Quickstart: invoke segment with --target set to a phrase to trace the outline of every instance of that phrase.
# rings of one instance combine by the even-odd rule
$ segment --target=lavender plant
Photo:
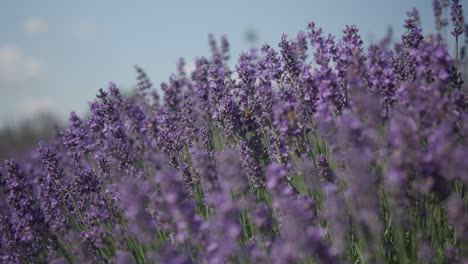
[[[404,24],[406,31],[400,40],[392,40],[390,36],[365,48],[356,26],[346,26],[340,39],[327,35],[312,22],[294,38],[282,35],[277,50],[268,44],[241,54],[234,70],[229,68],[229,44],[225,36],[219,43],[210,35],[211,57],[196,58],[194,72],[187,72],[183,59],[177,65],[177,70],[159,89],[155,88],[142,68],[136,66],[137,86],[133,96],[123,97],[115,84],[110,83],[107,90],[100,89],[95,100],[90,105],[90,117],[84,120],[71,112],[69,125],[48,142],[43,142],[18,161],[8,160],[0,170],[0,263],[468,263],[468,119],[466,86],[463,81],[458,46],[464,23],[460,2],[453,0],[451,7],[453,30],[457,45],[455,59],[451,56],[442,32],[448,25],[442,14],[449,6],[449,1],[433,1],[437,32],[436,36],[423,34],[417,10],[410,10]]]

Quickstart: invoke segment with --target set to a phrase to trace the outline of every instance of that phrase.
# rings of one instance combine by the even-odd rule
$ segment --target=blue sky
[[[239,0],[235,1],[133,1],[89,0],[73,1],[51,0],[34,1],[12,0],[0,2],[0,126],[11,125],[42,111],[51,111],[61,118],[66,118],[71,110],[83,114],[99,88],[105,88],[110,80],[116,83],[123,89],[129,89],[136,83],[133,65],[137,64],[143,67],[156,86],[174,72],[177,58],[184,57],[190,66],[196,56],[209,55],[208,34],[212,33],[217,37],[226,34],[230,42],[232,58],[236,59],[239,52],[250,49],[251,45],[246,39],[246,32],[252,30],[258,34],[257,46],[267,42],[276,48],[282,32],[294,37],[299,30],[304,30],[308,22],[313,20],[328,33],[339,35],[346,24],[357,24],[365,44],[384,36],[388,27],[392,25],[396,38],[401,34],[406,12],[414,6],[419,10],[425,33],[434,31],[431,0],[384,0],[270,1]],[[467,0],[461,2],[468,7]]]

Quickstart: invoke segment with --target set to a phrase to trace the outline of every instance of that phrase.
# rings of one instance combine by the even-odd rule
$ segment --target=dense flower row
[[[277,50],[266,44],[260,49],[241,54],[235,69],[228,68],[229,42],[223,37],[219,43],[210,36],[211,57],[196,59],[194,72],[186,73],[182,59],[174,75],[161,85],[164,96],[160,96],[142,69],[137,67],[138,85],[134,96],[124,97],[112,82],[106,90],[100,90],[95,101],[90,104],[90,116],[84,120],[72,112],[69,125],[50,142],[42,143],[25,158],[19,161],[8,160],[0,171],[0,263],[359,263],[467,263],[468,259],[468,125],[467,99],[460,71],[465,64],[463,56],[452,60],[442,33],[449,26],[442,14],[450,2],[434,0],[437,35],[423,36],[417,10],[410,11],[404,25],[406,32],[393,46],[390,36],[365,48],[356,27],[347,25],[339,39],[325,33],[312,22],[293,39],[283,34]],[[452,33],[457,39],[463,32],[463,17],[459,1],[453,0],[451,11],[454,28]]]

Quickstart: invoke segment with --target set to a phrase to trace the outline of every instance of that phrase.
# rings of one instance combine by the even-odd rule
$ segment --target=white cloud
[[[43,72],[42,65],[40,61],[36,58],[23,54],[19,48],[15,46],[11,45],[0,46],[0,82],[8,84],[23,84],[26,82],[40,78]]]
[[[40,113],[47,113],[54,112],[55,107],[51,99],[47,97],[39,97],[35,98],[30,98],[23,101],[21,105],[20,104],[21,109],[19,109],[20,113],[24,116],[34,116]]]
[[[23,26],[23,30],[28,33],[31,34],[37,35],[43,33],[45,33],[47,30],[48,25],[47,24],[47,20],[46,22],[43,18],[37,17],[29,17],[25,22]]]
[[[26,76],[35,77],[36,77],[40,76],[42,69],[41,63],[36,59],[34,58],[26,58],[24,62],[24,68]]]
[[[96,32],[96,28],[94,24],[84,21],[78,21],[71,25],[71,31],[75,36],[80,37],[88,37],[93,36]]]

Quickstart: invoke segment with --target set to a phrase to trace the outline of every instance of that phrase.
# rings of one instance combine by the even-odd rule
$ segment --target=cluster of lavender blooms
[[[186,73],[184,60],[179,60],[176,73],[160,86],[164,93],[161,97],[143,70],[137,66],[138,83],[134,96],[124,97],[112,82],[106,90],[99,90],[96,100],[90,103],[90,116],[84,120],[72,112],[69,125],[48,142],[41,142],[37,148],[18,161],[8,160],[0,170],[0,263],[391,263],[468,263],[468,101],[461,74],[465,58],[453,60],[442,34],[450,25],[441,13],[450,7],[450,2],[434,0],[434,6],[438,35],[423,35],[417,11],[408,12],[404,25],[406,32],[400,40],[392,41],[390,36],[365,48],[356,26],[346,26],[340,39],[326,34],[312,22],[294,37],[283,35],[277,49],[266,44],[260,49],[242,53],[234,70],[229,68],[229,42],[223,37],[219,42],[210,36],[211,56],[196,58],[194,72]],[[463,17],[459,1],[452,0],[453,35],[458,38],[463,32]]]

